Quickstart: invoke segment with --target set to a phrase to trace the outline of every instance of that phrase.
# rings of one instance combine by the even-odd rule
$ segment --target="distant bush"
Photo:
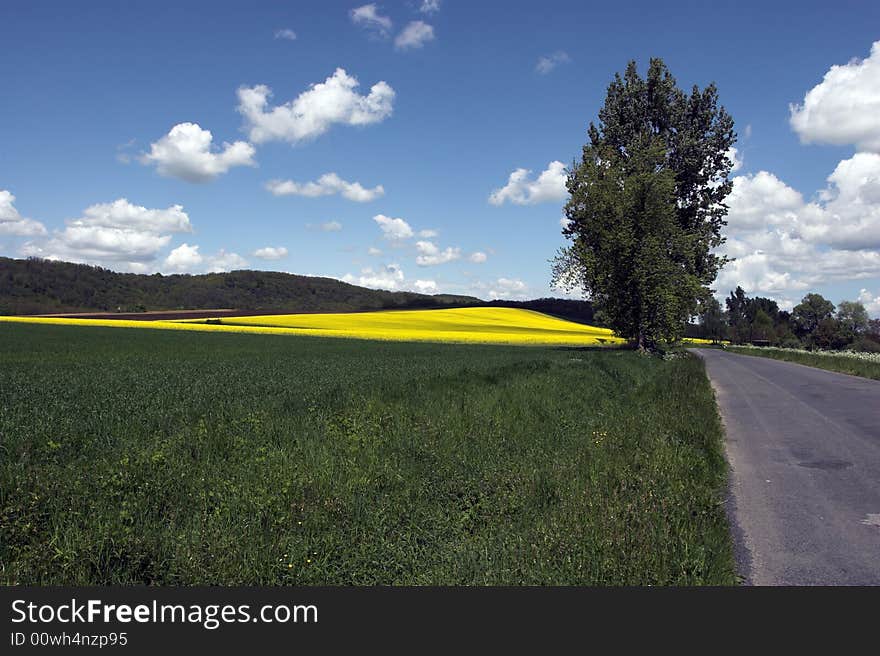
[[[880,342],[866,336],[864,336],[857,339],[852,346],[852,350],[865,353],[880,353]]]
[[[803,346],[801,342],[798,338],[793,335],[790,335],[782,340],[779,345],[779,346],[783,348],[794,349],[801,349]]]

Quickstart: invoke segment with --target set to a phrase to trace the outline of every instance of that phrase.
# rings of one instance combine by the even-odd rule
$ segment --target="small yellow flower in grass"
[[[288,569],[291,569],[293,566],[290,562],[288,565]]]
[[[307,559],[306,561],[307,563],[311,563],[312,561],[311,559]]]

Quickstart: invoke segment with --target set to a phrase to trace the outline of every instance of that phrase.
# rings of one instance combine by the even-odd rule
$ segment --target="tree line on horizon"
[[[302,276],[284,273],[247,270],[199,275],[178,274],[172,275],[121,273],[95,266],[35,258],[15,259],[0,257],[0,315],[24,315],[87,312],[123,313],[224,308],[275,313],[320,312],[345,312],[396,309],[428,309],[481,306],[528,309],[583,323],[594,323],[593,305],[589,301],[555,298],[542,298],[526,300],[484,300],[476,297],[445,294],[431,295],[370,289],[328,278]]]
[[[870,318],[864,305],[858,301],[842,301],[836,305],[817,293],[808,293],[790,312],[780,309],[777,302],[769,298],[757,296],[749,297],[739,285],[725,300],[724,308],[714,296],[706,300],[698,317],[698,325],[693,335],[717,342],[728,341],[734,344],[764,345],[812,350],[852,350],[868,352],[880,352],[880,318]]]

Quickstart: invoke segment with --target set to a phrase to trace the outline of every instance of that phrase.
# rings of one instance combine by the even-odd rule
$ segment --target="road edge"
[[[719,402],[719,390],[716,386],[706,367],[706,361],[697,348],[687,348],[689,352],[699,358],[703,366],[704,373],[710,385],[715,403],[716,413],[720,420],[724,434],[723,446],[725,459],[727,466],[727,482],[725,488],[724,508],[730,530],[733,549],[733,555],[736,572],[741,584],[749,586],[754,585],[752,577],[753,573],[753,559],[751,550],[748,545],[747,535],[738,517],[738,508],[736,491],[737,475],[733,456],[728,441],[728,427],[726,419]]]

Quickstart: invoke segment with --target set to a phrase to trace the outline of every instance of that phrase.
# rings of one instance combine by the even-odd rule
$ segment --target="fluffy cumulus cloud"
[[[243,141],[224,143],[222,149],[214,149],[212,133],[193,123],[180,123],[172,128],[169,133],[150,145],[152,150],[141,157],[141,162],[148,165],[155,164],[160,175],[179,178],[189,182],[198,183],[209,181],[237,166],[255,166],[254,156],[256,151],[251,144]]]
[[[243,268],[247,266],[247,262],[243,257],[236,253],[232,252],[228,252],[224,249],[220,249],[217,253],[206,260],[208,266],[207,270],[211,273],[221,273]]]
[[[346,274],[342,280],[349,283],[372,288],[389,290],[393,291],[403,288],[405,283],[405,277],[401,268],[396,264],[387,264],[377,267],[366,267],[362,269],[359,275]]]
[[[113,202],[93,205],[87,208],[79,218],[67,221],[64,229],[54,231],[48,239],[28,242],[22,249],[23,255],[107,265],[140,271],[156,260],[160,251],[170,243],[173,233],[183,233],[193,231],[188,216],[181,206],[176,205],[163,209],[151,209],[130,203],[127,199],[122,198]]]
[[[430,266],[447,263],[461,258],[461,249],[456,247],[448,247],[442,250],[432,242],[428,241],[418,241],[416,244],[417,257],[415,262],[420,266]]]
[[[408,23],[395,39],[394,44],[398,50],[406,50],[422,48],[427,43],[435,39],[434,30],[432,26],[420,20]]]
[[[297,35],[295,31],[287,28],[277,30],[274,34],[275,39],[279,39],[293,41],[297,39]]]
[[[369,3],[350,10],[349,17],[354,24],[368,31],[375,36],[383,38],[388,38],[393,25],[392,21],[389,17],[381,15],[375,3]]]
[[[264,247],[254,251],[253,256],[259,259],[268,260],[278,260],[287,257],[288,253],[288,249],[285,247]]]
[[[487,262],[488,257],[485,252],[477,251],[478,252],[471,253],[468,258],[470,262],[480,264]]]
[[[192,232],[192,227],[188,216],[181,205],[176,205],[163,209],[150,209],[130,203],[127,199],[122,198],[110,203],[95,204],[85,209],[82,217],[73,221],[70,225],[102,227],[158,233],[175,233]]]
[[[744,158],[736,147],[731,146],[726,154],[728,158],[732,163],[731,171],[735,172],[739,170],[743,167],[744,163]]]
[[[880,154],[858,153],[851,158],[841,161],[828,177],[828,186],[819,193],[816,200],[807,203],[800,194],[769,172],[761,171],[754,175],[734,177],[734,188],[727,202],[730,208],[728,220],[728,232],[734,235],[770,226],[806,243],[823,244],[836,249],[847,250],[880,249]]]
[[[163,262],[163,270],[178,273],[193,273],[201,271],[206,271],[210,273],[220,273],[243,268],[247,265],[247,261],[236,253],[221,249],[213,255],[203,256],[199,251],[199,246],[185,243],[172,250]],[[259,250],[253,254],[259,258],[258,252],[265,251],[283,251],[286,256],[286,249],[282,248],[278,249],[268,248]],[[278,259],[276,258],[267,258],[262,259]]]
[[[48,232],[45,227],[41,222],[21,216],[14,205],[15,201],[15,196],[10,192],[6,190],[0,190],[0,235],[8,235],[20,237],[34,237],[44,235]]]
[[[561,64],[567,63],[571,61],[569,55],[563,51],[558,51],[551,54],[539,57],[535,70],[540,74],[545,75],[551,72]]]
[[[872,45],[869,57],[863,60],[855,59],[844,65],[835,65],[829,69],[820,83],[807,92],[802,103],[790,106],[790,124],[804,143],[853,144],[861,151],[880,153],[880,40]]]
[[[566,181],[567,177],[564,164],[559,161],[553,161],[534,179],[530,179],[531,171],[523,168],[518,168],[510,174],[508,182],[504,187],[494,190],[489,197],[489,202],[494,205],[499,206],[507,202],[519,205],[531,205],[544,202],[559,202],[567,198]]]
[[[382,185],[378,185],[372,188],[366,188],[358,182],[349,182],[340,178],[336,173],[332,172],[323,175],[316,181],[301,183],[290,180],[272,180],[266,183],[266,188],[273,194],[277,196],[290,195],[296,195],[308,197],[317,197],[338,194],[347,199],[356,202],[369,202],[384,195],[384,189]]]
[[[373,220],[377,223],[381,230],[385,239],[393,242],[397,242],[414,237],[414,232],[411,227],[404,219],[398,218],[392,218],[380,214],[373,217]]]
[[[876,294],[872,293],[866,289],[862,288],[857,299],[864,305],[870,316],[875,317],[880,317],[880,291]]]
[[[496,279],[488,281],[476,280],[470,284],[470,291],[476,295],[483,298],[498,299],[523,299],[527,298],[530,292],[529,286],[523,281],[517,278],[500,277]]]
[[[335,124],[354,126],[371,125],[382,121],[391,116],[395,92],[384,80],[374,84],[367,95],[362,95],[357,92],[359,81],[339,67],[334,74],[321,83],[315,84],[291,101],[274,107],[269,104],[272,93],[269,87],[262,85],[250,87],[241,87],[238,91],[239,104],[238,109],[245,119],[245,128],[251,141],[257,144],[275,140],[287,141],[294,144],[315,138],[325,133]]]
[[[433,280],[419,280],[414,281],[413,286],[414,290],[420,293],[433,294],[437,292],[437,283]]]
[[[739,284],[750,292],[768,294],[787,306],[802,292],[830,282],[880,276],[880,154],[858,153],[851,158],[841,161],[828,178],[828,185],[811,201],[771,173],[762,170],[752,175],[734,177],[733,191],[727,201],[729,207],[727,241],[719,251],[737,259],[722,270],[716,286],[723,293]]]
[[[202,263],[204,258],[199,252],[199,246],[195,245],[191,246],[186,243],[184,243],[171,251],[164,261],[163,269],[167,271],[179,272],[189,272],[199,267]]]

